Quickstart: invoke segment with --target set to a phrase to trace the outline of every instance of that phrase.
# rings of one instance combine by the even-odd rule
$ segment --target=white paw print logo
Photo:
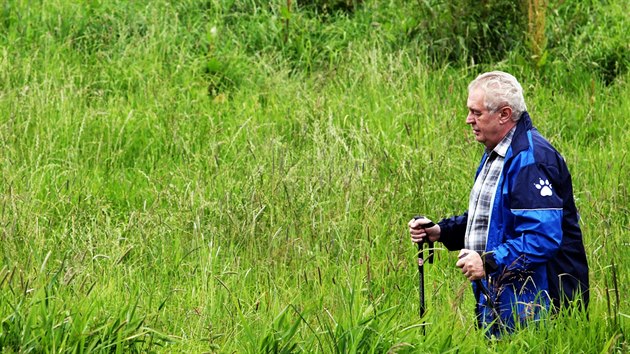
[[[547,180],[539,179],[539,183],[534,183],[534,185],[539,191],[540,189],[540,195],[543,196],[551,196],[553,195],[551,183]]]

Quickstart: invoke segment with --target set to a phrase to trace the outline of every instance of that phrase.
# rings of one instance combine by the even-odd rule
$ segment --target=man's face
[[[468,115],[465,122],[470,125],[477,141],[485,145],[487,149],[493,149],[503,138],[505,134],[505,128],[500,122],[501,111],[493,112],[489,112],[484,105],[484,98],[485,94],[481,89],[477,88],[472,90],[469,94],[467,102],[468,111]]]

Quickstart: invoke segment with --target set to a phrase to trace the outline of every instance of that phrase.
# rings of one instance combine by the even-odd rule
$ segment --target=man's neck
[[[495,152],[499,155],[504,156],[512,140],[513,135],[513,131],[517,128],[515,128],[516,124],[513,124],[511,128],[503,135],[503,137],[498,144],[491,148],[487,148],[486,151],[489,155],[493,152]]]
[[[517,124],[517,122],[510,120],[509,122],[504,125],[503,124],[503,129],[501,133],[501,137],[499,140],[499,142],[503,141],[507,135]],[[491,151],[500,143],[498,143],[493,146],[486,146],[486,151]]]

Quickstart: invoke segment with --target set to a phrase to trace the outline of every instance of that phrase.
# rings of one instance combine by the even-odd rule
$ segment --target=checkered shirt
[[[485,162],[483,167],[476,179],[470,194],[467,225],[465,237],[465,248],[479,252],[485,252],[489,226],[489,221],[491,217],[492,209],[498,182],[503,169],[505,155],[511,143],[515,128],[512,128],[495,148],[491,151],[486,151],[489,155]]]

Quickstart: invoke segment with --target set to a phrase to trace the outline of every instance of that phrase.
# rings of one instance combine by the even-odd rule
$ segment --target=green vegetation
[[[511,24],[509,36],[485,22],[488,9],[472,7],[465,23],[452,16],[448,1],[279,1],[240,0],[176,1],[7,1],[0,8],[0,349],[4,352],[374,352],[627,352],[630,310],[629,174],[630,120],[628,9],[625,1],[549,1],[535,22],[527,17],[527,3],[500,11],[522,11],[523,22]],[[509,71],[522,81],[535,125],[564,155],[572,172],[591,270],[592,300],[588,319],[571,312],[493,343],[474,327],[473,300],[468,284],[454,266],[456,255],[438,249],[436,263],[426,267],[428,315],[419,321],[414,247],[409,243],[406,222],[418,212],[435,219],[463,211],[481,150],[464,123],[467,82],[489,68]],[[495,51],[479,38],[506,40]]]

